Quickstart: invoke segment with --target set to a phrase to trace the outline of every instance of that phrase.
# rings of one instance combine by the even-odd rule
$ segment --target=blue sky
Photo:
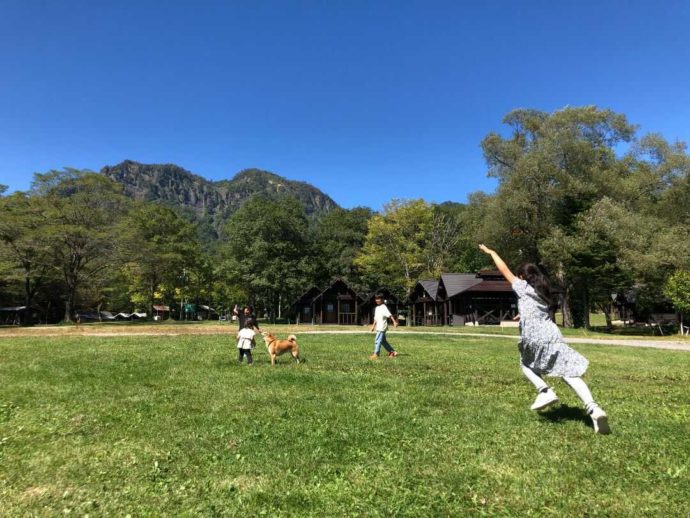
[[[0,182],[20,190],[28,188],[33,174],[67,166],[97,170],[129,158],[143,163],[174,163],[211,180],[228,179],[244,168],[256,167],[316,185],[345,207],[364,205],[377,209],[393,198],[424,198],[431,202],[466,201],[467,193],[496,188],[486,171],[479,144],[486,133],[502,130],[501,118],[512,109],[526,107],[551,111],[566,106],[599,105],[625,114],[645,132],[659,132],[668,139],[690,141],[690,3],[681,1],[474,1],[187,1],[70,1],[0,0]]]

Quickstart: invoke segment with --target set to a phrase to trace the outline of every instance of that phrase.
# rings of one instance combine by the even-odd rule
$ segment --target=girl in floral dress
[[[544,382],[542,375],[560,377],[578,396],[582,401],[588,414],[592,420],[595,433],[606,434],[610,433],[607,415],[595,401],[587,385],[581,377],[588,367],[588,360],[567,345],[557,326],[550,318],[549,307],[551,296],[548,282],[538,267],[533,264],[521,265],[515,276],[497,253],[484,245],[479,245],[480,249],[491,256],[497,268],[511,285],[518,297],[518,309],[520,316],[520,330],[521,340],[519,346],[521,357],[521,368],[526,378],[534,384],[537,390],[537,396],[530,409],[537,411],[558,402],[558,398],[553,389]]]

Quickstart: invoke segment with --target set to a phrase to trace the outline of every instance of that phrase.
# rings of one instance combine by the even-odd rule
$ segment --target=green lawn
[[[553,383],[564,405],[541,416],[527,410],[535,394],[519,372],[514,342],[466,336],[391,335],[400,357],[368,362],[373,335],[298,335],[306,362],[296,366],[283,356],[272,369],[263,345],[256,349],[254,367],[235,364],[235,350],[224,336],[0,338],[0,513],[4,516],[54,515],[131,516],[162,515],[293,516],[459,516],[469,514],[509,515],[690,516],[690,354],[685,352],[577,345],[592,362],[588,376],[593,392],[611,416],[612,436],[595,436],[574,395],[559,380]]]

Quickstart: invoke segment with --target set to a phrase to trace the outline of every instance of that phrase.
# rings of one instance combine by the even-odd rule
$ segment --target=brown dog
[[[280,340],[266,330],[262,335],[266,344],[271,360],[271,365],[275,365],[276,357],[284,353],[289,351],[297,363],[300,363],[299,352],[299,348],[296,337],[295,335],[289,335],[287,340]]]

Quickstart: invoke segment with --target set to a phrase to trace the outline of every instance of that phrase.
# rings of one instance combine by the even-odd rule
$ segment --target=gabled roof
[[[441,280],[446,291],[446,297],[449,298],[468,290],[473,287],[483,282],[482,278],[477,276],[476,274],[462,273],[446,273],[441,275]]]
[[[439,284],[439,280],[419,280],[417,284],[420,284],[424,290],[431,298],[435,300],[437,296]]]
[[[293,301],[293,306],[300,304],[311,304],[316,297],[320,294],[320,290],[314,286],[313,286],[308,290],[300,297],[294,302]]]
[[[319,299],[326,293],[335,287],[339,284],[343,285],[347,291],[349,291],[354,294],[355,298],[362,302],[363,298],[342,279],[338,278],[333,282],[329,286],[316,296],[312,299],[312,303]]]

